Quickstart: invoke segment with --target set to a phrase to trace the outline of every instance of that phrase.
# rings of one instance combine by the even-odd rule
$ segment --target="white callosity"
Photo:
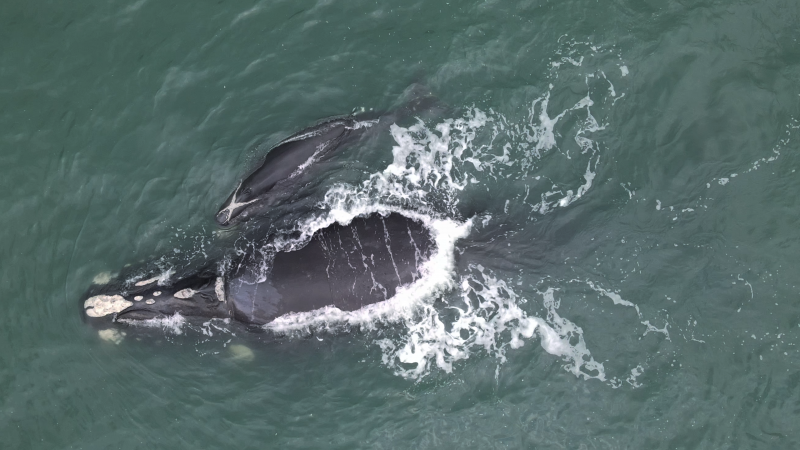
[[[89,298],[84,302],[84,306],[87,316],[92,317],[102,317],[110,314],[117,313],[133,305],[133,303],[124,299],[121,295],[100,295]]]
[[[196,292],[195,290],[188,288],[176,292],[173,296],[176,298],[182,299],[186,299],[192,297]]]
[[[135,285],[135,286],[139,287],[147,285],[155,282],[159,280],[159,277],[154,277],[152,278],[136,282]]]

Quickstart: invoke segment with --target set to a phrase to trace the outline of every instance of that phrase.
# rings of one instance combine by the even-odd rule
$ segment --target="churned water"
[[[0,436],[3,448],[361,448],[790,449],[800,447],[800,204],[800,4],[794,1],[588,1],[466,2],[260,1],[208,3],[138,1],[132,2],[5,2],[0,7],[0,295],[3,307],[0,349]],[[416,89],[435,94],[442,114],[398,122],[367,145],[346,148],[266,218],[288,237],[274,245],[298,246],[318,229],[368,214],[398,212],[425,224],[437,244],[417,280],[386,301],[351,313],[330,309],[284,316],[256,334],[220,321],[193,324],[179,315],[138,326],[121,324],[113,337],[83,323],[79,309],[88,288],[131,264],[160,259],[165,268],[202,260],[237,239],[236,230],[220,232],[213,219],[218,207],[271,145],[322,118],[359,111],[389,111]]]

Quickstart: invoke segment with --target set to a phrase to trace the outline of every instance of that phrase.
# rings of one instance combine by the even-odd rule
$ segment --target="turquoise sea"
[[[800,449],[800,4],[795,0],[578,0],[381,2],[377,1],[5,1],[0,8],[0,449],[276,448],[301,449]],[[289,330],[252,331],[169,319],[149,328],[118,323],[113,339],[83,321],[80,308],[90,286],[132,264],[157,260],[169,264],[196,263],[236,239],[238,230],[219,231],[213,216],[230,192],[275,143],[321,119],[361,111],[389,111],[419,88],[437,96],[444,113],[401,121],[368,145],[346,148],[310,182],[299,185],[295,203],[279,204],[267,218],[279,227],[304,226],[325,215],[401,207],[421,215],[438,232],[442,262],[408,313],[343,320],[318,315]]]

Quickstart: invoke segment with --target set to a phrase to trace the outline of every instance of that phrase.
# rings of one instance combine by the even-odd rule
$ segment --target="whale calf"
[[[269,194],[276,184],[302,172],[317,160],[346,143],[358,139],[377,121],[359,120],[354,117],[347,117],[327,120],[294,134],[280,142],[269,151],[261,165],[241,181],[237,187],[227,198],[214,217],[220,226],[226,227],[251,216],[254,208],[264,202],[271,200]]]
[[[316,162],[339,149],[365,142],[371,137],[386,132],[392,124],[404,120],[441,114],[445,108],[436,97],[420,92],[420,87],[412,87],[411,100],[404,102],[402,106],[386,114],[366,113],[329,119],[302,130],[281,141],[268,151],[262,163],[239,183],[220,208],[215,216],[216,222],[223,227],[228,227],[256,216],[264,209],[280,201],[277,186],[283,184],[291,191],[297,188],[292,184],[293,178],[309,169]]]
[[[203,267],[178,275],[152,273],[120,276],[103,285],[94,285],[82,303],[85,320],[100,325],[115,322],[131,322],[172,316],[177,313],[187,318],[225,318],[251,325],[264,325],[285,314],[313,311],[328,306],[350,311],[391,298],[400,286],[408,285],[420,276],[420,266],[429,256],[435,245],[423,224],[394,212],[386,217],[377,214],[352,220],[348,225],[333,224],[316,232],[311,239],[300,248],[263,255],[260,250],[265,246],[254,246],[224,264],[214,261]]]

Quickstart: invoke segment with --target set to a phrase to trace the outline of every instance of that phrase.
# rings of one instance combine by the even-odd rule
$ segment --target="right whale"
[[[436,246],[424,224],[394,212],[386,217],[377,214],[353,219],[349,225],[334,224],[317,231],[309,241],[299,247],[279,250],[264,258],[263,246],[250,246],[246,251],[233,253],[233,258],[227,265],[218,260],[205,268],[189,269],[179,274],[135,271],[122,274],[104,284],[92,286],[82,304],[84,320],[96,326],[105,328],[116,322],[132,324],[145,320],[170,317],[177,313],[186,318],[212,318],[231,319],[244,324],[262,326],[285,314],[308,312],[328,307],[350,312],[392,298],[402,286],[407,286],[423,275],[420,270]]]
[[[250,325],[263,326],[286,314],[309,312],[326,308],[352,311],[390,299],[402,288],[424,275],[421,271],[436,247],[433,237],[423,223],[398,213],[378,214],[356,217],[347,226],[334,223],[316,231],[308,241],[282,248],[290,235],[276,235],[259,211],[286,200],[284,194],[295,189],[295,176],[307,170],[327,154],[366,137],[386,130],[399,120],[441,112],[442,108],[436,97],[415,94],[412,99],[391,113],[342,117],[327,120],[287,137],[269,151],[261,165],[240,182],[216,214],[217,223],[225,227],[256,217],[249,236],[243,233],[238,237],[249,244],[246,248],[229,248],[216,257],[208,258],[205,267],[190,269],[180,274],[127,271],[106,284],[92,286],[83,304],[83,318],[93,324],[103,327],[115,322],[133,323],[180,314],[188,318],[224,318]]]
[[[275,195],[276,185],[288,183],[293,178],[307,170],[315,163],[335,151],[365,140],[389,129],[392,124],[404,119],[441,113],[444,108],[438,98],[421,92],[421,87],[412,87],[411,94],[405,95],[413,97],[400,107],[386,114],[367,113],[329,119],[302,130],[286,138],[270,149],[261,164],[240,182],[228,197],[215,215],[216,223],[223,227],[228,227],[256,216],[264,209],[280,201],[279,196]]]

